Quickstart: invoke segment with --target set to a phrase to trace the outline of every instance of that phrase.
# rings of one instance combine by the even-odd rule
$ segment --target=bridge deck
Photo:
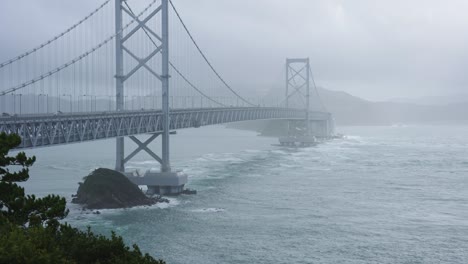
[[[15,133],[22,137],[22,144],[18,148],[33,148],[81,142],[140,134],[162,132],[162,112],[158,110],[141,110],[139,111],[126,111],[50,114],[35,114],[16,116],[6,116],[0,118],[0,131],[8,134]],[[231,107],[227,108],[173,109],[170,114],[171,121],[170,126],[171,130],[249,120],[270,119],[303,119],[305,115],[304,111],[299,109],[276,108],[272,107]],[[311,120],[328,120],[331,114],[322,112],[311,112]]]

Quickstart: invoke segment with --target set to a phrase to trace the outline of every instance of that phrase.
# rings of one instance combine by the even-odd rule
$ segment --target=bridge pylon
[[[280,143],[283,145],[294,145],[297,143],[306,146],[312,145],[315,141],[315,137],[311,134],[310,119],[310,78],[311,80],[310,71],[310,62],[309,58],[286,58],[286,74],[285,107],[287,108],[291,107],[290,102],[292,98],[300,98],[302,103],[305,114],[305,119],[303,128],[299,128],[299,134],[298,131],[297,120],[288,122],[288,135],[279,139]]]
[[[286,98],[285,100],[287,109],[290,105],[289,104],[290,98],[296,95],[301,96],[305,99],[304,107],[306,124],[306,134],[310,134],[310,127],[308,124],[310,108],[310,62],[309,58],[286,58]],[[300,65],[298,70],[292,65]],[[299,83],[296,81],[298,76],[300,80]],[[305,94],[301,91],[305,89]]]
[[[178,194],[183,191],[184,186],[187,181],[187,176],[171,171],[170,160],[170,149],[169,145],[170,135],[169,80],[170,76],[169,71],[169,0],[161,0],[161,5],[143,19],[136,16],[124,0],[115,0],[115,20],[116,42],[116,111],[124,111],[124,95],[125,81],[127,80],[138,71],[145,69],[151,73],[154,77],[161,81],[162,89],[162,131],[157,133],[152,134],[148,140],[143,143],[134,136],[130,137],[139,147],[125,158],[124,137],[118,137],[116,140],[116,170],[127,174],[130,180],[139,185],[147,185],[149,192],[160,194]],[[151,156],[161,164],[160,172],[156,172],[152,170],[148,170],[143,176],[125,172],[125,163],[142,150],[146,151]],[[154,49],[145,58],[140,58],[124,45],[138,30],[143,30],[154,45]],[[148,144],[159,136],[162,138],[162,159],[148,148]],[[124,12],[137,22],[135,27],[124,35],[122,17]],[[161,11],[161,37],[151,29],[148,22]],[[161,52],[161,73],[157,73],[146,64],[149,61]],[[124,52],[137,61],[137,65],[132,69],[126,73],[124,67]],[[155,41],[160,41],[157,45]]]

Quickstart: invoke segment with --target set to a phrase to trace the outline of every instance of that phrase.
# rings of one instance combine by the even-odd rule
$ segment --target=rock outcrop
[[[94,171],[84,178],[84,182],[80,184],[77,193],[72,201],[74,203],[80,204],[89,209],[102,209],[125,208],[144,205],[151,205],[157,203],[161,198],[149,198],[139,189],[137,185],[133,184],[126,176],[119,172],[108,169],[101,168]]]

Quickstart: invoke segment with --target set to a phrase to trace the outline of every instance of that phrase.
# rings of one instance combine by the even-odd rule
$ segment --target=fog
[[[242,93],[265,94],[272,90],[282,89],[284,85],[284,63],[286,57],[310,57],[311,65],[318,85],[327,89],[343,91],[365,99],[381,101],[397,98],[413,98],[425,96],[456,95],[465,93],[468,77],[465,71],[468,61],[468,18],[466,14],[468,2],[463,0],[439,1],[375,1],[371,0],[349,1],[329,0],[325,1],[295,0],[288,1],[268,0],[244,1],[222,0],[173,0],[175,4],[198,41],[213,63],[232,85]],[[0,33],[2,37],[1,61],[8,59],[14,54],[18,54],[60,32],[83,17],[103,1],[87,0],[78,1],[38,0],[33,1],[3,0],[0,12]],[[130,5],[137,7],[141,5],[141,1],[131,0]]]
[[[0,263],[29,263],[47,258],[52,263],[202,263],[206,264],[271,263],[314,263],[333,264],[468,263],[468,0],[0,0]]]

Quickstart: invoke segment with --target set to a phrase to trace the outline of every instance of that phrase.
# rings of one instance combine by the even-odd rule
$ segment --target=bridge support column
[[[123,173],[124,172],[125,172],[124,152],[124,137],[118,137],[120,138],[116,138],[116,163],[115,170]]]
[[[115,74],[116,82],[116,111],[124,111],[124,103],[123,99],[124,87],[123,74],[124,76],[123,59],[123,45],[122,40],[123,36],[122,27],[123,29],[122,16],[122,0],[115,0],[115,14],[116,48],[116,76]],[[116,140],[116,165],[115,170],[121,172],[125,172],[124,161],[124,137],[118,137]]]
[[[162,26],[162,90],[162,101],[163,123],[162,148],[162,153],[161,172],[170,172],[171,170],[169,156],[170,153],[169,142],[170,117],[169,112],[169,48],[169,33],[168,22],[169,24],[168,15],[168,0],[162,0],[161,4],[162,8],[161,10]]]
[[[162,132],[151,136],[145,143],[141,142],[135,137],[130,137],[139,147],[126,158],[124,158],[124,137],[117,138],[116,147],[116,170],[120,171],[125,173],[125,163],[140,151],[144,150],[160,163],[161,167],[159,173],[152,170],[147,171],[143,177],[135,175],[139,177],[128,177],[135,183],[139,185],[147,185],[150,192],[161,194],[178,194],[183,191],[184,186],[187,181],[187,177],[178,173],[171,172],[170,159],[170,147],[169,143],[171,126],[169,100],[170,96],[169,81],[170,76],[169,69],[169,0],[161,0],[161,6],[141,21],[125,3],[128,7],[123,6],[123,0],[115,0],[115,19],[116,41],[116,91],[117,111],[124,111],[124,105],[123,97],[124,89],[124,82],[140,69],[145,68],[149,70],[151,74],[161,81],[162,87]],[[135,31],[141,29],[143,29],[152,42],[159,40],[162,44],[155,46],[153,51],[145,58],[140,58],[125,46],[126,41],[131,37]],[[152,30],[148,35],[146,22],[161,11],[161,37],[157,36]],[[130,31],[125,37],[122,31],[122,19],[123,11],[139,23],[133,31]],[[160,75],[151,70],[146,63],[160,51],[162,57],[161,61],[162,71]],[[149,143],[160,135],[162,136],[162,159],[158,156],[147,147]],[[123,62],[123,51],[137,61],[137,65],[127,73],[124,73]],[[153,40],[151,35],[157,37]]]

